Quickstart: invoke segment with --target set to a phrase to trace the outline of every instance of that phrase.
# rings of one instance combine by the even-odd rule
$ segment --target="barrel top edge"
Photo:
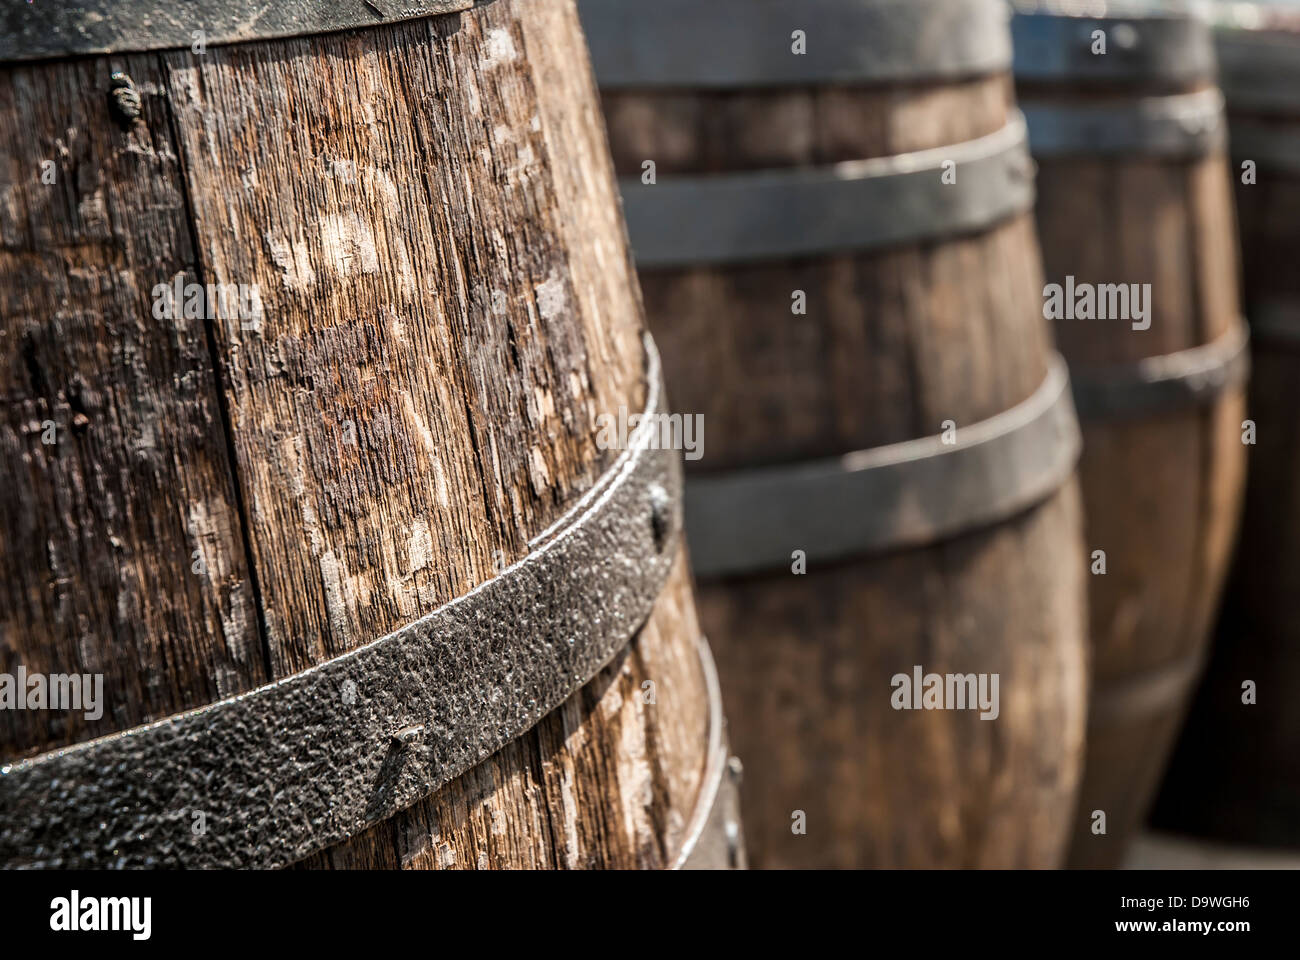
[[[1230,108],[1236,110],[1291,114],[1300,113],[1300,7],[1296,7],[1296,18],[1286,25],[1272,24],[1249,27],[1236,23],[1215,23],[1214,36],[1222,83]]]
[[[798,5],[759,0],[658,0],[653,4],[616,2],[612,0],[577,0],[590,45],[598,84],[607,90],[736,89],[935,80],[1000,73],[1010,69],[1009,9],[1002,0],[806,0]]]
[[[1017,80],[1068,82],[1104,80],[1118,81],[1213,82],[1219,75],[1210,20],[1188,9],[1181,12],[1165,9],[1123,17],[1108,5],[1064,12],[1041,4],[1028,7],[1017,4],[1011,26],[1014,48],[1014,72]]]
[[[1054,19],[1103,22],[1108,21],[1133,20],[1157,22],[1170,22],[1194,20],[1204,21],[1208,18],[1204,5],[1183,0],[1009,0],[1014,16],[1036,16]]]
[[[1275,33],[1283,35],[1300,33],[1300,3],[1271,3],[1241,2],[1216,2],[1210,12],[1210,20],[1217,31],[1251,34],[1264,34]]]
[[[199,41],[207,48],[267,40],[326,34],[466,11],[487,0],[403,0],[401,7],[393,0],[348,0],[347,4],[319,0],[278,0],[270,5],[256,0],[195,0],[182,6],[171,0],[44,0],[38,3],[9,4],[0,13],[0,63],[31,63],[80,57],[190,49]]]

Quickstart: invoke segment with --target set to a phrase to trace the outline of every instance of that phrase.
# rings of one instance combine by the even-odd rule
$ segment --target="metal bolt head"
[[[118,71],[110,76],[109,95],[110,108],[120,122],[128,125],[141,116],[141,98],[132,80],[126,73]]]
[[[743,765],[739,757],[734,755],[729,757],[727,764],[728,774],[735,783],[739,784],[743,778]]]
[[[1139,46],[1141,37],[1139,31],[1130,23],[1120,23],[1113,28],[1112,37],[1116,46],[1123,50],[1132,50]]]
[[[652,530],[657,552],[662,552],[672,525],[672,501],[667,491],[660,484],[651,484],[648,489],[650,502]]]

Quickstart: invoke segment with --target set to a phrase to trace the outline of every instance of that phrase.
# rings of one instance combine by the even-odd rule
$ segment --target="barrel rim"
[[[1120,156],[1196,160],[1224,150],[1228,141],[1223,94],[1216,86],[1189,93],[1143,97],[1117,101],[1092,101],[1070,102],[1024,97],[1019,104],[1028,124],[1030,152],[1037,159],[1070,156]]]
[[[490,0],[402,0],[400,8],[394,0],[351,0],[346,4],[325,0],[201,0],[180,4],[175,0],[42,0],[38,3],[10,3],[0,9],[0,64],[101,55],[192,49],[198,31],[206,48],[257,41],[326,34],[460,12]]]
[[[1247,305],[1247,314],[1253,343],[1257,352],[1273,352],[1281,350],[1289,352],[1300,351],[1300,298],[1276,295],[1253,298]]]
[[[1088,724],[1090,730],[1121,727],[1135,718],[1181,711],[1207,666],[1210,645],[1206,642],[1197,650],[1172,658],[1164,663],[1125,675],[1096,679],[1090,702]]]
[[[1038,14],[1055,17],[1094,20],[1126,20],[1135,18],[1180,20],[1201,16],[1199,7],[1190,0],[1008,0],[1015,14]]]
[[[915,82],[997,74],[1010,69],[1011,51],[1006,8],[1002,0],[802,0],[797,5],[781,0],[578,0],[599,86],[604,90],[741,90],[813,85]],[[792,31],[802,29],[808,41],[807,54],[792,53]]]
[[[1218,71],[1211,28],[1207,19],[1189,10],[1129,14],[1105,12],[1100,15],[1061,12],[1053,7],[1016,5],[1011,23],[1014,52],[1013,72],[1018,81],[1067,83],[1097,81],[1190,83],[1214,81]],[[1109,42],[1104,56],[1092,53],[1093,34],[1097,29],[1105,32]]]
[[[664,177],[649,185],[630,177],[620,178],[625,219],[637,266],[643,270],[784,260],[892,247],[986,230],[1032,208],[1034,197],[1033,174],[1023,115],[1014,110],[1005,125],[990,134],[963,142],[906,153],[816,166]]]
[[[1244,386],[1249,379],[1250,363],[1250,330],[1243,318],[1238,320],[1214,340],[1172,353],[1147,357],[1130,363],[1094,368],[1075,368],[1072,375],[1075,407],[1082,421],[1086,423],[1156,415],[1190,409],[1213,403],[1227,392]]]
[[[1024,401],[987,419],[957,428],[952,439],[940,434],[812,461],[741,469],[692,479],[686,489],[687,535],[695,571],[701,578],[772,573],[789,563],[792,549],[802,550],[809,560],[824,562],[888,553],[937,543],[1002,522],[1045,501],[1071,479],[1081,448],[1081,436],[1071,397],[1067,367],[1060,354],[1052,354],[1043,382]]]
[[[1231,111],[1239,110],[1300,114],[1300,11],[1298,11],[1295,31],[1270,28],[1251,29],[1220,24],[1215,27],[1214,38],[1220,69],[1220,80]]]
[[[728,852],[734,864],[713,862],[717,853],[709,835],[719,830],[724,831],[721,841],[724,847],[731,847],[730,837],[724,836],[729,813],[727,805],[734,802],[735,777],[732,757],[725,732],[726,724],[720,685],[715,661],[706,636],[697,636],[697,647],[701,671],[704,677],[709,716],[705,768],[692,812],[688,822],[685,840],[669,869],[724,869],[742,864],[744,860],[743,840]]]

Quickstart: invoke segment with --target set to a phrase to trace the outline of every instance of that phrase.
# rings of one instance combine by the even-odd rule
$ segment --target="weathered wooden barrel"
[[[1085,700],[1084,559],[1074,468],[1078,438],[1067,382],[1040,314],[1041,277],[1031,216],[1032,178],[1020,117],[1009,101],[1010,47],[1006,11],[996,0],[823,0],[794,4],[735,0],[614,3],[581,2],[651,328],[660,342],[675,409],[708,425],[700,459],[687,452],[687,527],[703,622],[716,653],[733,743],[746,765],[742,794],[749,851],[755,866],[1055,866],[1062,861],[1082,756]]]
[[[1044,315],[1054,320],[1058,343],[1069,364],[1084,440],[1080,471],[1090,568],[1089,589],[1092,678],[1087,757],[1069,862],[1076,866],[1117,866],[1128,841],[1147,813],[1200,671],[1235,532],[1245,463],[1240,435],[1248,354],[1237,299],[1237,264],[1222,112],[1208,24],[1168,4],[1133,2],[1107,5],[1105,17],[1055,13],[1060,5],[1021,3],[1013,22],[1018,96],[1028,120],[1031,149],[1039,169],[1036,214],[1045,270]]]
[[[1248,414],[1254,426],[1242,532],[1210,662],[1153,815],[1159,826],[1240,841],[1300,846],[1300,643],[1293,601],[1300,587],[1300,519],[1295,508],[1300,472],[1296,464],[1294,418],[1300,396],[1300,280],[1295,263],[1300,237],[1300,4],[1292,2],[1267,5],[1225,4],[1216,19],[1216,41],[1227,104],[1243,263],[1243,297],[1252,337],[1252,376]]]
[[[0,863],[5,866],[660,867],[741,859],[712,663],[698,628],[680,530],[680,454],[652,447],[634,430],[622,447],[599,442],[598,418],[621,407],[655,414],[663,403],[653,343],[643,339],[643,319],[576,9],[552,0],[436,0],[388,17],[375,5],[211,3],[194,22],[151,0],[10,6],[0,17],[0,397],[0,682],[26,699],[0,712]]]

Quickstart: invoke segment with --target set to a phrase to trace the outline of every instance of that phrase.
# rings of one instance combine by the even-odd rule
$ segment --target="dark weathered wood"
[[[1157,415],[1083,419],[1084,450],[1080,466],[1088,552],[1105,551],[1106,572],[1089,577],[1092,684],[1087,758],[1069,861],[1076,866],[1119,866],[1126,844],[1145,817],[1200,668],[1235,534],[1246,456],[1239,435],[1245,408],[1242,389],[1234,387],[1206,406]],[[1116,366],[1205,344],[1240,326],[1233,211],[1226,157],[1221,150],[1190,159],[1158,159],[1136,155],[1039,157],[1037,220],[1047,283],[1151,284],[1150,329],[1133,330],[1131,318],[1058,320],[1057,340],[1076,378],[1101,377]],[[1071,87],[1021,85],[1021,99],[1055,107],[1104,104],[1123,106],[1141,97],[1201,90],[1205,81],[1170,88],[1167,83],[1112,85],[1102,90],[1082,81]],[[1097,809],[1106,813],[1105,835],[1092,832]]]
[[[0,465],[0,670],[103,673],[108,706],[97,724],[74,712],[0,710],[0,756],[9,758],[96,736],[239,692],[269,679],[258,630],[257,587],[250,573],[218,386],[203,319],[155,320],[151,290],[160,283],[201,281],[186,205],[187,188],[164,98],[147,95],[141,120],[123,132],[107,113],[107,86],[112,69],[125,69],[142,87],[159,86],[164,75],[156,57],[129,57],[0,69],[0,176],[5,200],[0,205]],[[208,572],[194,574],[195,551]],[[55,444],[41,439],[52,422]],[[53,171],[54,184],[42,183],[43,170]]]
[[[181,52],[0,67],[3,191],[0,215],[1,450],[0,577],[0,669],[105,673],[106,715],[97,725],[49,711],[0,715],[0,757],[24,756],[157,718],[297,672],[395,630],[497,574],[599,477],[619,452],[597,448],[595,417],[644,403],[643,325],[581,34],[570,2],[496,0],[467,12],[346,33]],[[399,819],[317,857],[319,864],[661,866],[675,858],[704,773],[707,701],[685,560],[628,654],[529,734]],[[180,274],[186,282],[257,285],[261,317],[156,320],[150,290]],[[108,111],[110,74],[126,70],[142,97],[142,117],[126,122]],[[57,422],[58,444],[41,445],[42,420]],[[44,158],[55,160],[56,184],[40,182]],[[643,682],[657,686],[657,706],[643,702]],[[208,572],[190,572],[195,549]]]
[[[1273,332],[1265,323],[1300,324],[1300,271],[1296,270],[1295,253],[1300,237],[1300,172],[1234,146],[1232,175],[1240,228],[1245,312],[1252,325],[1252,373],[1247,414],[1255,424],[1255,444],[1247,447],[1250,461],[1240,539],[1217,628],[1214,650],[1152,816],[1163,828],[1248,842],[1300,847],[1300,627],[1293,608],[1300,579],[1300,519],[1295,492],[1300,485],[1295,411],[1299,402],[1300,344]],[[1231,84],[1227,89],[1230,134],[1244,125],[1293,136],[1300,130],[1300,110],[1280,104],[1264,109],[1237,100]],[[1300,18],[1295,10],[1278,10],[1269,41],[1290,50],[1295,69],[1300,68]],[[1255,161],[1255,184],[1243,183],[1243,161]],[[1256,686],[1253,705],[1243,702],[1247,680]],[[1295,86],[1279,77],[1283,104]]]
[[[747,844],[755,866],[1056,866],[1063,856],[1083,745],[1084,705],[1083,561],[1076,490],[1071,484],[1044,504],[996,528],[931,547],[833,566],[810,563],[805,576],[787,572],[701,585],[701,616],[718,659],[733,745],[746,766],[743,794]],[[1041,278],[1032,222],[1021,217],[967,237],[876,252],[727,267],[640,271],[650,324],[660,343],[674,408],[704,415],[708,430],[700,469],[710,471],[824,456],[939,433],[946,419],[969,425],[1026,399],[1043,380],[1051,342],[1038,303]],[[618,172],[638,176],[644,160],[656,160],[658,176],[823,164],[953,144],[994,132],[1008,122],[1008,78],[997,76],[946,84],[756,92],[606,93],[604,100]],[[1002,716],[993,722],[965,712],[900,712],[890,708],[890,677],[919,663],[929,672],[1000,672]],[[795,290],[807,292],[807,316],[791,315]],[[791,833],[796,810],[807,815],[807,834]]]
[[[260,285],[267,314],[280,319],[275,340],[236,322],[217,322],[215,340],[240,361],[229,368],[232,436],[246,479],[254,553],[267,602],[268,645],[277,674],[296,670],[389,630],[491,575],[496,550],[510,563],[522,555],[524,534],[543,528],[608,459],[595,448],[586,405],[602,410],[633,392],[641,350],[621,349],[605,372],[595,373],[586,342],[599,351],[618,334],[596,330],[574,336],[576,296],[557,184],[542,170],[568,162],[585,169],[591,162],[580,139],[575,157],[555,158],[521,26],[490,5],[478,17],[447,17],[379,33],[224,48],[203,59],[172,53],[169,93],[193,190],[195,230],[209,242],[210,272],[218,283],[244,277]],[[618,304],[606,288],[592,294],[591,311],[628,313],[632,292],[625,286]],[[268,116],[294,116],[271,153],[257,150]],[[337,57],[354,67],[340,97],[333,70],[302,68]],[[390,95],[403,84],[414,90],[455,90],[436,102]],[[356,421],[356,452],[342,442],[344,420]],[[354,163],[354,185],[336,176],[340,159]]]

